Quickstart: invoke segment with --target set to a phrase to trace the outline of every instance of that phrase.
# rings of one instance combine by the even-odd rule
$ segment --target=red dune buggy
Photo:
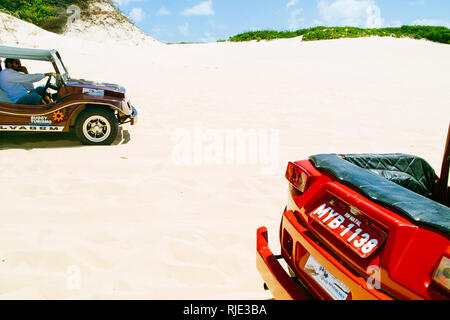
[[[45,85],[40,105],[21,105],[12,103],[0,87],[0,131],[27,132],[67,132],[71,129],[75,130],[76,135],[83,144],[92,145],[109,145],[115,140],[119,132],[119,125],[127,123],[135,124],[137,120],[137,112],[126,96],[124,88],[114,84],[101,83],[83,80],[71,79],[57,51],[53,50],[28,49],[12,47],[0,46],[0,58],[20,59],[51,62],[56,74],[54,81],[50,75]]]
[[[289,182],[289,200],[283,213],[279,233],[282,255],[275,256],[269,248],[267,230],[264,226],[257,230],[257,267],[265,283],[265,288],[270,290],[276,299],[317,299],[332,300],[450,299],[450,215],[448,177],[450,153],[449,149],[450,127],[440,179],[429,164],[419,157],[403,154],[350,154],[346,155],[326,154],[312,156],[307,160],[289,162],[285,176]],[[278,260],[285,260],[285,268]]]

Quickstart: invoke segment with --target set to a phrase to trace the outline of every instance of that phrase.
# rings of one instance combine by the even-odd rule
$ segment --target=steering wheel
[[[48,92],[47,90],[50,88],[54,90],[59,90],[59,88],[51,83],[52,75],[49,75],[45,86],[44,87],[41,97],[41,102],[44,102],[44,104],[53,102],[53,100],[51,96]]]

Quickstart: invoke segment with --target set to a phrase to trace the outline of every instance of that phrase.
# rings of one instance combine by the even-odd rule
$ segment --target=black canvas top
[[[317,168],[328,172],[345,184],[353,186],[366,196],[376,202],[398,210],[414,221],[428,226],[450,235],[450,209],[416,192],[427,195],[431,192],[434,179],[434,171],[426,161],[418,157],[404,154],[371,155],[343,155],[346,160],[336,154],[322,154],[309,157]],[[392,176],[394,182],[387,180]],[[407,189],[409,185],[413,191]]]

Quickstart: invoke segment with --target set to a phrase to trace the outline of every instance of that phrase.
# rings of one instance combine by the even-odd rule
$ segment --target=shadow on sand
[[[0,150],[17,149],[29,150],[34,149],[63,148],[82,147],[82,145],[73,132],[66,133],[28,132],[0,132]],[[129,131],[119,127],[119,133],[116,139],[112,144],[113,145],[127,144],[131,140]]]

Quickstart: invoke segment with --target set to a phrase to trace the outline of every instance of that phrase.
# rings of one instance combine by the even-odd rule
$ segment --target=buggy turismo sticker
[[[30,125],[50,125],[52,124],[52,120],[49,119],[45,116],[31,116],[30,123]]]

